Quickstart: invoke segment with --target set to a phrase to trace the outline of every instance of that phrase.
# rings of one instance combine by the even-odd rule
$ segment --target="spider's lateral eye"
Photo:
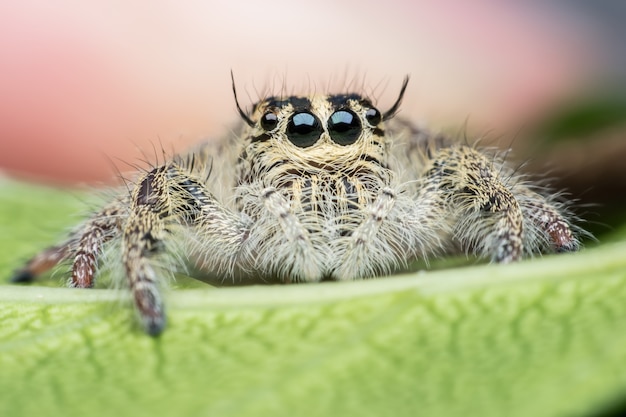
[[[374,127],[378,125],[381,121],[382,120],[382,116],[380,112],[375,108],[371,108],[366,111],[365,115],[366,119],[371,126]]]
[[[352,111],[346,110],[339,110],[334,113],[331,116],[328,123],[328,131],[333,141],[341,145],[348,145],[354,143],[358,138],[361,132],[361,123],[358,117]]]
[[[275,129],[278,124],[278,119],[277,115],[271,112],[267,112],[262,116],[261,121],[261,127],[266,131],[270,131],[274,129]]]
[[[293,144],[299,147],[308,147],[313,145],[320,137],[322,130],[321,125],[316,116],[308,112],[299,112],[292,115],[287,125],[287,137]]]

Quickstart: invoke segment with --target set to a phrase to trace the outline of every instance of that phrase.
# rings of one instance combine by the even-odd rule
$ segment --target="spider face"
[[[362,206],[373,199],[377,190],[389,184],[390,174],[388,167],[388,144],[385,136],[383,116],[368,99],[356,93],[307,97],[297,96],[283,97],[270,97],[254,105],[244,137],[244,146],[239,158],[239,173],[237,186],[262,183],[262,187],[276,187],[304,210],[322,213],[318,205],[311,206],[310,201],[328,201],[335,210],[347,200]],[[246,194],[248,190],[244,187],[238,195]]]
[[[404,81],[396,101],[388,111],[381,113],[368,98],[356,93],[312,96],[267,97],[254,105],[251,116],[247,115],[239,105],[233,79],[233,91],[239,114],[247,125],[243,133],[244,145],[238,159],[235,187],[260,182],[266,186],[292,190],[298,194],[300,189],[316,194],[315,184],[321,183],[330,187],[327,191],[332,194],[344,189],[363,191],[358,198],[361,202],[371,201],[370,192],[375,192],[382,186],[389,185],[391,173],[388,164],[390,144],[385,135],[384,122],[392,118],[400,106],[408,83],[408,76]]]

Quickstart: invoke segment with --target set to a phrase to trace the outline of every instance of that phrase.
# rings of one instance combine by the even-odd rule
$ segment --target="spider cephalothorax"
[[[66,259],[73,261],[69,286],[92,287],[102,249],[115,239],[121,243],[121,262],[140,317],[147,332],[156,335],[164,329],[165,315],[159,288],[161,277],[181,267],[181,258],[207,272],[244,283],[259,278],[286,282],[357,279],[385,275],[408,266],[413,260],[461,250],[504,264],[537,253],[576,250],[579,245],[565,204],[558,197],[532,185],[496,155],[392,119],[398,109],[407,84],[406,80],[396,102],[384,113],[375,108],[370,100],[358,94],[270,97],[258,102],[249,116],[237,105],[244,127],[235,141],[209,142],[137,176],[130,193],[122,193],[72,232],[67,240],[36,255],[16,275],[14,281],[28,281]]]

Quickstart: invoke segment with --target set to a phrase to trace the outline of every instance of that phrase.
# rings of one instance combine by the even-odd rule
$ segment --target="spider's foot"
[[[142,323],[144,330],[149,336],[156,337],[160,335],[164,331],[166,324],[165,314],[159,314],[161,315],[147,317],[143,316],[141,317]]]
[[[20,269],[22,270],[15,271],[12,277],[8,280],[12,283],[31,283],[35,281],[36,275],[30,271],[26,269]]]
[[[553,243],[553,247],[557,253],[578,251],[580,248],[580,243],[576,237],[573,234],[568,224],[562,219],[557,219],[551,223],[547,229],[549,236]]]
[[[161,299],[157,291],[152,286],[147,286],[144,288],[134,290],[135,303],[143,329],[149,336],[159,336],[165,328],[166,324],[165,310]]]
[[[573,240],[563,244],[557,246],[556,248],[556,252],[558,253],[575,252],[579,250],[580,250],[580,243],[578,240],[574,239]]]

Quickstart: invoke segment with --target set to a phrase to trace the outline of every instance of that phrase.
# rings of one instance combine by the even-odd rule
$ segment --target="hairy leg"
[[[454,236],[466,250],[470,250],[491,258],[493,262],[504,263],[519,260],[524,253],[540,251],[561,250],[576,250],[578,244],[564,213],[559,207],[533,191],[500,160],[468,146],[452,146],[438,149],[432,153],[432,158],[427,165],[425,177],[427,186],[437,187],[448,209],[449,216],[455,220]],[[538,235],[549,244],[537,244]]]
[[[12,278],[12,282],[32,282],[40,275],[53,268],[60,263],[73,258],[74,260],[68,285],[72,287],[88,288],[93,286],[97,263],[97,258],[104,244],[115,236],[119,231],[121,221],[122,204],[118,201],[106,207],[94,215],[71,234],[65,242],[48,248],[36,255],[27,262],[24,267],[18,270]]]
[[[201,255],[207,263],[221,269],[232,269],[231,263],[238,259],[248,234],[247,226],[240,217],[222,207],[205,187],[203,182],[190,173],[185,165],[174,162],[154,169],[139,179],[130,199],[130,214],[123,226],[122,259],[130,289],[141,320],[146,332],[152,335],[159,335],[165,325],[165,314],[159,288],[160,276],[173,266],[173,260],[168,258],[166,254],[174,252],[172,236],[187,229],[196,236],[202,236],[195,243],[195,252]],[[166,267],[155,271],[159,264]]]
[[[435,189],[424,188],[416,195],[385,187],[374,202],[367,207],[367,216],[349,237],[341,241],[343,247],[337,250],[342,254],[336,267],[335,278],[339,280],[345,280],[389,274],[397,269],[407,267],[408,263],[418,258],[427,260],[429,256],[440,252],[443,247],[442,238],[449,234],[447,223],[442,222],[443,210],[439,195]]]
[[[292,213],[289,202],[274,188],[265,188],[260,195],[264,207],[270,215],[280,226],[281,233],[278,239],[284,239],[284,243],[278,243],[272,252],[276,258],[264,260],[260,264],[271,264],[270,269],[279,274],[285,282],[298,281],[308,282],[322,280],[322,263],[312,242],[308,231],[301,223],[297,216]],[[278,246],[288,249],[290,255],[285,258],[281,256]]]
[[[523,212],[525,221],[524,227],[526,231],[524,245],[527,253],[548,252],[564,252],[577,251],[580,247],[580,243],[566,218],[571,217],[563,203],[553,198],[547,198],[523,184],[514,187],[514,192],[519,202]]]
[[[334,276],[338,280],[347,280],[377,275],[377,268],[389,269],[387,266],[394,257],[390,252],[390,246],[379,244],[381,238],[379,235],[381,227],[388,217],[396,201],[396,195],[392,190],[387,188],[382,190],[377,199],[367,209],[366,217],[361,223],[344,242],[344,248],[337,251],[344,253],[337,265]],[[392,258],[383,260],[379,258]],[[390,269],[384,272],[390,273]]]

